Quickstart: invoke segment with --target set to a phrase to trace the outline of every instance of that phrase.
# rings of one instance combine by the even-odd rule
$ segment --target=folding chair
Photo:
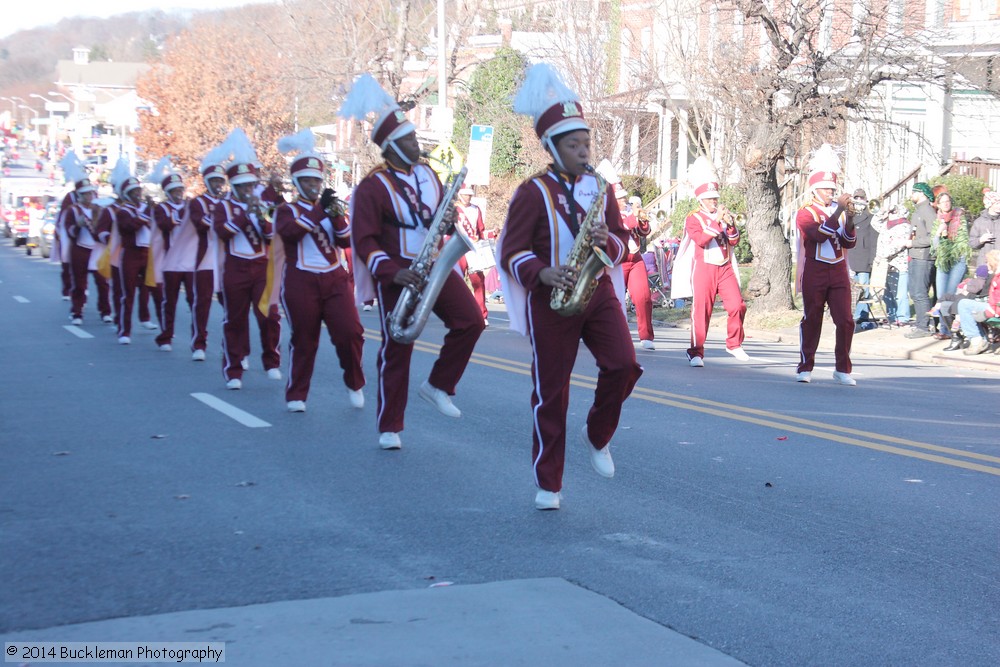
[[[851,312],[856,312],[856,308],[859,304],[868,306],[869,313],[876,317],[876,323],[880,325],[883,320],[888,328],[892,328],[893,324],[889,319],[884,299],[888,265],[883,259],[876,259],[870,274],[870,281],[867,285],[851,280],[852,299]],[[867,289],[868,297],[863,296]],[[880,310],[881,318],[877,317]]]

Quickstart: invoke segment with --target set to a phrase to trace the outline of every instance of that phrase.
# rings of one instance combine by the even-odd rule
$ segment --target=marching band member
[[[704,367],[704,349],[716,297],[720,296],[727,314],[727,328],[726,351],[743,362],[750,359],[742,347],[746,306],[741,294],[738,269],[733,250],[740,242],[740,233],[730,212],[719,208],[719,185],[712,163],[702,155],[692,166],[689,174],[701,207],[685,219],[684,234],[673,269],[671,298],[691,298],[691,345],[686,352],[690,367]]]
[[[471,203],[471,198],[475,193],[473,188],[469,186],[463,186],[458,193],[458,201],[455,206],[456,216],[456,225],[460,225],[470,240],[475,241],[485,240],[485,225],[481,208]],[[475,300],[481,311],[485,326],[489,326],[488,316],[489,312],[486,306],[485,279],[484,272],[475,268],[470,268],[469,259],[470,255],[475,255],[478,261],[478,250],[470,250],[460,261],[460,265],[463,271],[468,278]]]
[[[67,234],[64,223],[64,216],[68,208],[77,202],[76,185],[85,180],[89,181],[85,168],[74,151],[70,149],[58,163],[63,172],[65,181],[74,185],[74,189],[70,190],[62,199],[56,224],[56,231],[51,256],[58,259],[60,263],[61,294],[64,300],[71,301],[72,285],[70,259],[73,244]]]
[[[111,177],[116,184],[119,199],[113,214],[115,225],[120,241],[121,252],[118,269],[121,297],[118,309],[118,342],[124,345],[131,344],[132,315],[137,292],[145,282],[150,244],[152,237],[150,212],[141,200],[142,186],[138,179],[130,175],[127,162],[120,158]]]
[[[620,177],[609,160],[603,159],[596,169],[613,188],[616,201],[619,207],[623,227],[628,231],[628,251],[621,265],[626,290],[635,308],[638,334],[641,346],[648,350],[655,350],[654,337],[652,322],[652,297],[645,262],[640,252],[642,239],[649,235],[651,230],[648,220],[640,222],[636,214],[625,204],[628,193],[621,184]]]
[[[67,177],[72,178],[75,184],[73,203],[66,207],[61,217],[69,248],[71,312],[72,323],[76,325],[82,324],[83,310],[86,303],[86,293],[92,253],[97,243],[95,228],[95,210],[100,211],[92,204],[96,194],[96,187],[91,183],[81,165],[75,165],[65,160],[62,166]],[[110,313],[107,285],[105,280],[103,292],[99,289],[99,299],[104,301],[98,305],[102,316]]]
[[[369,74],[356,80],[339,113],[340,117],[361,119],[373,112],[378,113],[370,139],[381,149],[385,162],[374,169],[359,183],[352,197],[350,217],[358,304],[377,296],[382,339],[378,355],[379,373],[377,424],[382,449],[400,449],[408,393],[410,362],[414,344],[401,344],[392,339],[388,331],[388,319],[405,286],[420,287],[423,277],[409,267],[421,248],[436,210],[442,205],[443,188],[436,174],[426,163],[420,162],[420,149],[416,136],[416,129],[396,103]],[[428,379],[420,386],[419,395],[448,417],[461,417],[461,412],[451,400],[484,326],[482,315],[462,278],[453,270],[448,276],[432,309],[449,330]]]
[[[224,144],[210,150],[202,160],[199,170],[206,190],[188,203],[188,214],[192,230],[196,235],[196,246],[193,259],[193,315],[191,348],[193,361],[205,361],[208,332],[207,327],[211,309],[213,295],[222,289],[216,285],[218,252],[218,239],[213,226],[214,211],[225,195],[226,173],[222,163],[228,158]],[[177,257],[181,261],[183,254]]]
[[[294,202],[278,204],[275,214],[275,232],[282,238],[284,249],[284,269],[280,294],[285,313],[292,328],[289,346],[290,365],[286,391],[287,409],[292,412],[305,412],[322,326],[326,324],[327,331],[336,350],[351,405],[359,409],[364,407],[362,357],[364,333],[354,301],[353,288],[337,247],[350,246],[350,227],[341,205],[333,196],[333,190],[322,190],[326,167],[324,159],[314,152],[315,137],[309,128],[278,141],[278,148],[281,153],[299,152],[289,168],[298,196]]]
[[[803,299],[803,315],[800,325],[800,362],[797,368],[797,382],[809,383],[821,332],[824,309],[827,304],[836,329],[835,344],[836,369],[832,376],[838,384],[852,386],[857,383],[850,375],[852,368],[850,353],[855,325],[851,308],[851,289],[845,250],[854,247],[856,240],[855,230],[849,207],[851,196],[843,192],[835,202],[833,198],[838,186],[837,175],[841,165],[839,157],[830,144],[823,144],[809,160],[810,175],[808,182],[814,197],[812,202],[797,212],[796,223],[800,236],[797,286],[801,287]]]
[[[237,129],[225,140],[233,155],[227,174],[231,189],[230,196],[214,207],[213,225],[224,251],[221,282],[225,317],[223,326],[224,344],[223,371],[227,389],[237,390],[242,388],[243,359],[250,354],[249,311],[253,311],[259,328],[263,365],[269,379],[280,380],[280,324],[264,316],[256,307],[265,291],[267,272],[267,245],[272,235],[272,223],[264,216],[264,206],[252,195],[259,179],[255,151],[244,131]]]
[[[592,224],[589,234],[593,245],[604,250],[615,265],[625,257],[628,233],[622,225],[619,208],[607,188],[599,192],[597,178],[589,173],[590,129],[584,119],[577,95],[567,87],[549,65],[539,64],[530,68],[513,104],[516,112],[533,116],[536,133],[553,161],[547,170],[523,182],[514,193],[498,246],[499,269],[512,329],[530,337],[533,353],[532,366],[533,464],[536,486],[535,507],[540,510],[559,509],[565,456],[566,420],[571,375],[581,339],[596,359],[599,371],[594,399],[580,437],[595,470],[604,477],[612,477],[615,469],[608,445],[618,425],[622,406],[641,374],[619,296],[609,276],[601,272],[591,298],[580,313],[565,316],[551,307],[553,289],[573,290],[581,268],[567,263],[583,223]]]
[[[170,157],[164,157],[153,171],[153,180],[158,181],[166,199],[153,207],[152,217],[156,228],[153,235],[154,267],[163,290],[158,316],[163,328],[155,341],[161,351],[171,351],[179,291],[183,284],[189,309],[193,312],[193,280],[194,258],[193,253],[197,248],[197,235],[189,218],[184,183],[180,175],[170,169]]]

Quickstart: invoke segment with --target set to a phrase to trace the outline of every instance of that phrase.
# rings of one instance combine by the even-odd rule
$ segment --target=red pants
[[[484,328],[483,318],[463,279],[452,270],[448,276],[432,311],[449,329],[428,380],[432,386],[452,395],[468,363],[476,343]],[[378,282],[378,303],[380,314],[382,341],[378,354],[379,381],[377,427],[379,432],[401,432],[404,428],[404,414],[408,396],[409,372],[413,346],[396,343],[387,332],[386,322],[401,293],[401,288],[396,285],[385,286]]]
[[[163,293],[159,303],[158,316],[161,326],[161,332],[156,338],[156,345],[170,344],[174,336],[176,309],[179,296],[180,286],[184,286],[186,299],[190,310],[193,310],[193,272],[184,272],[164,271]]]
[[[194,272],[193,287],[193,308],[191,350],[207,350],[207,327],[211,309],[214,286],[214,270],[199,270]]]
[[[653,340],[654,336],[652,324],[652,300],[645,263],[640,259],[639,261],[622,263],[626,288],[635,307],[637,323],[638,335],[640,340]]]
[[[120,327],[120,320],[121,306],[123,295],[123,289],[120,270],[120,262],[118,266],[111,265],[111,302],[112,306],[114,323],[116,328]]]
[[[97,307],[100,316],[110,315],[111,311],[108,280],[96,272],[88,269],[92,250],[75,245],[71,249],[70,276],[71,316],[75,318],[82,318],[87,298],[86,294],[88,278],[88,273],[93,275],[97,293]]]
[[[603,448],[611,439],[617,428],[624,400],[629,396],[643,369],[636,363],[635,352],[627,322],[609,279],[601,279],[590,302],[583,313],[567,318],[550,309],[551,290],[547,288],[537,289],[530,293],[527,313],[529,334],[533,351],[532,373],[534,388],[531,400],[533,419],[533,463],[536,484],[542,489],[554,492],[561,491],[565,456],[566,418],[569,400],[570,379],[575,363],[581,339],[594,356],[599,370],[594,398],[587,420],[589,440],[596,446]]]
[[[267,260],[246,260],[230,256],[225,259],[222,298],[225,313],[223,327],[223,371],[226,379],[241,379],[243,374],[242,359],[250,355],[249,315],[252,310],[258,325],[262,350],[261,359],[265,370],[280,367],[280,352],[278,348],[280,337],[280,317],[275,306],[265,318],[258,307],[266,284]]]
[[[825,306],[829,306],[830,314],[836,328],[835,337],[835,347],[836,371],[850,373],[852,369],[850,353],[855,325],[851,308],[851,290],[846,260],[834,265],[806,259],[802,277],[803,315],[800,325],[800,360],[796,372],[812,371],[821,333]]]
[[[71,282],[71,271],[69,262],[61,263],[60,279],[61,281],[61,293],[63,297],[67,297],[71,296],[71,291],[72,287]]]
[[[120,265],[118,269],[121,292],[118,311],[118,337],[131,335],[132,316],[136,293],[144,283],[148,253],[148,248],[139,247],[137,248],[123,248],[121,252]]]
[[[362,356],[364,333],[354,301],[353,289],[345,271],[335,271],[328,273],[311,273],[286,265],[281,297],[286,316],[291,326],[289,347],[290,367],[285,396],[287,401],[306,400],[309,392],[321,333],[321,325],[325,323],[331,341],[335,348],[343,375],[344,384],[351,390],[361,389],[366,384],[362,368]]]
[[[726,348],[731,349],[741,347],[745,336],[743,326],[746,310],[746,305],[741,295],[739,283],[730,262],[720,266],[695,261],[693,267],[692,282],[693,294],[691,312],[691,346],[686,350],[689,358],[704,356],[704,344],[706,339],[714,305],[717,295],[721,298],[727,314],[727,331]]]

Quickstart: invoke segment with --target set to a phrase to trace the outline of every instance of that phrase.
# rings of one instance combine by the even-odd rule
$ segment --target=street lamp
[[[78,114],[79,104],[77,100],[57,91],[48,91],[47,95],[56,95],[62,97],[73,104],[74,111],[73,112],[75,118]]]

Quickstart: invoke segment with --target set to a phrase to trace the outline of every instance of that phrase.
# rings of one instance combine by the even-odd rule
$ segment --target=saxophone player
[[[582,235],[589,234],[590,253],[601,248],[617,272],[627,253],[628,232],[623,226],[619,208],[604,179],[590,172],[590,131],[575,93],[567,87],[551,67],[540,63],[530,69],[513,105],[516,112],[533,116],[536,134],[553,161],[546,170],[523,182],[514,193],[497,250],[500,275],[512,328],[529,337],[533,348],[532,457],[536,487],[535,508],[552,511],[560,507],[567,429],[566,421],[570,379],[581,338],[596,359],[599,370],[594,400],[587,419],[578,435],[596,472],[605,477],[612,477],[615,470],[608,445],[618,425],[622,406],[641,374],[620,299],[606,270],[597,274],[596,285],[586,305],[577,314],[565,315],[553,308],[552,291],[587,287],[576,283],[582,267],[568,262]]]
[[[264,293],[267,279],[267,246],[273,231],[271,223],[260,215],[260,203],[252,194],[259,181],[255,150],[243,130],[234,130],[224,143],[229,146],[233,158],[226,171],[231,188],[228,198],[220,200],[213,210],[213,227],[224,252],[221,283],[225,317],[223,327],[223,371],[227,389],[238,390],[242,388],[243,360],[250,352],[249,312],[253,310],[259,330],[261,347],[261,359],[268,379],[281,380],[279,343],[280,323],[263,315],[256,306]]]
[[[442,200],[444,189],[435,172],[421,160],[415,127],[399,106],[370,75],[364,74],[355,81],[339,113],[344,118],[362,119],[370,113],[377,113],[370,139],[381,150],[384,162],[373,169],[357,186],[351,200],[351,229],[353,264],[358,304],[377,297],[382,340],[378,355],[377,428],[382,449],[400,449],[408,394],[409,374],[413,343],[398,343],[390,337],[388,319],[406,286],[421,288],[426,278],[410,267],[422,247],[437,209],[450,203]],[[432,311],[449,329],[428,380],[420,386],[419,395],[446,416],[461,417],[461,412],[451,400],[484,327],[482,314],[463,279],[455,271],[448,271]]]

